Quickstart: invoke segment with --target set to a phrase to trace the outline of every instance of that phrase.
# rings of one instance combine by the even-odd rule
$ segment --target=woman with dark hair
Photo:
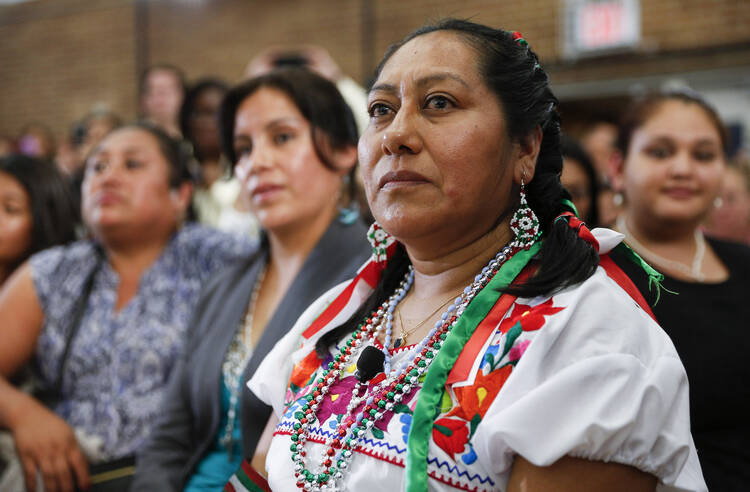
[[[224,151],[233,163],[244,194],[263,229],[260,246],[249,259],[213,280],[205,290],[193,321],[187,350],[172,378],[171,393],[152,439],[139,455],[133,490],[185,491],[220,490],[245,456],[252,456],[272,409],[244,389],[242,382],[250,378],[265,355],[296,321],[306,307],[328,289],[352,276],[369,254],[364,225],[347,213],[341,213],[340,204],[352,201],[349,176],[355,171],[357,132],[353,115],[333,83],[308,70],[288,67],[247,81],[229,91],[221,106],[221,132]]]
[[[370,232],[374,256],[352,281],[333,290],[314,303],[272,351],[248,384],[257,397],[273,406],[277,423],[265,463],[271,490],[485,490],[628,491],[655,490],[705,490],[689,431],[686,376],[673,346],[649,315],[648,306],[607,254],[622,237],[609,230],[590,231],[571,211],[569,196],[560,183],[559,119],[547,75],[521,34],[451,19],[420,29],[389,50],[379,66],[368,99],[370,122],[358,145],[365,187],[376,222]],[[227,487],[236,490],[256,475],[246,462]]]
[[[78,215],[65,180],[51,163],[19,154],[13,154],[0,158],[0,286],[9,277],[11,273],[31,255],[46,248],[71,242],[75,239],[75,227],[78,222]]]
[[[650,95],[633,103],[623,120],[617,144],[623,157],[612,182],[625,196],[624,212],[617,222],[617,229],[624,234],[629,245],[664,274],[664,288],[678,295],[662,295],[653,308],[657,320],[671,338],[685,366],[690,382],[691,428],[709,490],[732,491],[746,490],[750,479],[750,425],[746,422],[750,409],[750,371],[745,361],[750,345],[746,328],[750,313],[748,279],[750,275],[750,250],[746,245],[705,237],[701,231],[702,223],[714,207],[726,170],[727,135],[716,111],[695,92],[664,92]],[[633,276],[641,292],[648,292],[646,281]],[[624,261],[626,273],[632,267]]]
[[[219,111],[221,102],[229,87],[223,82],[217,79],[206,78],[198,81],[187,90],[180,112],[180,126],[183,136],[191,145],[199,170],[199,177],[193,199],[194,207],[199,221],[223,230],[246,233],[252,237],[257,237],[258,227],[257,221],[249,211],[247,204],[239,200],[240,184],[231,174],[231,167],[221,150],[219,128]]]
[[[599,183],[593,163],[588,154],[576,140],[563,135],[561,136],[560,149],[563,159],[563,167],[560,179],[562,184],[569,193],[579,215],[591,229],[599,225],[598,203],[599,197]]]
[[[226,173],[226,167],[222,159],[218,123],[218,113],[221,102],[228,89],[227,84],[220,80],[207,78],[200,80],[187,89],[179,114],[180,129],[184,138],[192,145],[194,155],[201,167],[200,184],[207,188]]]
[[[186,158],[178,143],[159,130],[145,125],[129,125],[112,132],[99,143],[88,158],[82,189],[82,216],[93,238],[38,252],[13,273],[0,293],[0,425],[12,432],[28,490],[34,490],[40,471],[46,492],[88,487],[91,473],[116,466],[122,476],[132,469],[133,455],[149,434],[161,405],[168,376],[183,349],[183,342],[201,286],[211,275],[251,252],[250,242],[196,225],[183,225],[192,189]],[[44,402],[14,388],[6,380],[29,362],[42,387]]]

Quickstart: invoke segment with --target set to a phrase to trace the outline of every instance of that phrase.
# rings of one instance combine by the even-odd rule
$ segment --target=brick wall
[[[59,136],[65,133],[69,123],[96,104],[106,105],[128,118],[135,117],[137,68],[147,62],[168,62],[182,67],[190,78],[211,74],[236,83],[252,55],[268,44],[310,42],[325,46],[346,72],[363,82],[388,45],[425,22],[447,16],[467,17],[490,25],[520,30],[538,52],[555,83],[568,84],[576,82],[736,66],[750,66],[750,9],[746,0],[641,0],[643,45],[637,53],[580,61],[572,64],[559,58],[561,0],[490,1],[392,0],[292,0],[259,1],[239,0],[39,0],[0,7],[0,133],[14,134],[23,123],[34,120],[49,124]],[[135,34],[139,25],[145,26],[145,36],[138,39]],[[146,15],[135,21],[139,6]]]
[[[133,10],[130,2],[100,0],[62,1],[41,1],[0,8],[0,126],[0,133],[14,134],[26,122],[39,121],[51,126],[58,135],[64,135],[70,122],[86,113],[93,104],[105,104],[128,117],[132,117],[136,94],[130,89],[135,76]]]

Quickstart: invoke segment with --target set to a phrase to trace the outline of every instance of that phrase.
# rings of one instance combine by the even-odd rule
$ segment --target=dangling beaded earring
[[[350,205],[346,207],[339,205],[338,210],[337,220],[342,224],[346,226],[354,224],[358,220],[360,215],[359,208],[358,204],[354,200]]]
[[[395,242],[395,239],[380,226],[377,222],[373,222],[368,231],[367,237],[372,247],[372,259],[378,263],[384,263],[387,259],[387,249],[391,244]]]
[[[509,245],[514,248],[528,249],[533,245],[539,232],[539,221],[535,213],[529,206],[526,198],[524,178],[526,173],[524,172],[521,182],[520,189],[520,203],[510,222],[510,227],[514,234],[514,239]]]
[[[337,221],[340,223],[347,226],[354,224],[360,216],[359,204],[357,202],[351,189],[351,178],[348,174],[342,177],[342,190],[348,190],[350,191],[348,199],[349,202],[347,206],[341,204],[343,198],[339,198]],[[345,195],[345,191],[341,191],[341,195]]]

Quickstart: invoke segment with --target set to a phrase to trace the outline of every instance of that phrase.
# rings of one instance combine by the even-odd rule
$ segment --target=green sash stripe
[[[424,492],[428,491],[427,480],[427,455],[433,424],[447,377],[465,345],[478,325],[487,315],[502,294],[501,290],[511,283],[541,247],[543,241],[538,241],[528,250],[521,250],[505,263],[490,282],[472,301],[454,326],[428,370],[414,411],[408,437],[406,463],[406,492]]]

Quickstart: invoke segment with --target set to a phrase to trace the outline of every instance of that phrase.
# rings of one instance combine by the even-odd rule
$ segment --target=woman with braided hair
[[[378,67],[368,98],[370,122],[358,145],[368,202],[377,221],[369,232],[374,255],[353,280],[334,289],[313,304],[267,357],[248,384],[253,393],[273,406],[277,422],[269,422],[270,443],[265,460],[269,489],[326,491],[523,490],[588,491],[705,490],[689,427],[687,380],[672,344],[653,319],[642,297],[607,254],[621,242],[621,235],[609,230],[590,231],[574,214],[569,195],[560,184],[559,118],[546,74],[520,34],[449,18],[415,32],[390,49]],[[257,454],[227,485],[228,491],[255,487],[264,457]],[[655,280],[659,275],[642,264]]]

